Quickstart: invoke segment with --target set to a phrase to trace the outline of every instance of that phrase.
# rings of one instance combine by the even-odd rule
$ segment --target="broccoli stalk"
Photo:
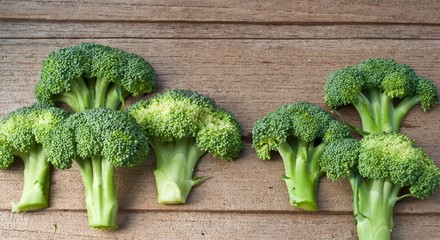
[[[48,207],[50,184],[50,177],[51,167],[43,150],[47,140],[49,132],[64,120],[67,116],[67,112],[49,105],[39,104],[34,105],[21,108],[9,113],[7,117],[0,122],[0,169],[6,169],[13,161],[15,156],[19,157],[24,163],[24,182],[22,195],[20,201],[12,204],[12,212],[22,212],[36,210]]]
[[[356,175],[350,178],[351,185],[354,192],[353,194],[359,199],[357,203],[354,207],[354,214],[358,231],[359,239],[363,240],[374,239],[390,239],[392,230],[394,225],[393,218],[393,210],[396,202],[403,197],[399,197],[399,193],[402,187],[400,185],[392,183],[389,179],[365,180],[358,173]]]
[[[287,187],[291,205],[307,210],[314,211],[318,211],[317,198],[317,190],[320,177],[323,175],[319,168],[318,163],[319,158],[326,144],[322,143],[315,148],[314,142],[306,142],[298,139],[292,140],[288,140],[285,142],[281,143],[277,150],[282,158],[286,174],[283,177]]]
[[[414,145],[414,141],[399,133],[381,133],[367,135],[360,141],[349,139],[329,144],[324,151],[320,161],[320,165],[330,179],[335,180],[348,178],[353,191],[354,214],[358,233],[360,240],[383,240],[390,239],[394,225],[393,218],[394,205],[399,201],[410,196],[422,199],[429,197],[440,187],[440,171],[435,164],[424,151]],[[402,188],[409,188],[409,194],[400,195]]]
[[[98,229],[117,229],[117,217],[118,205],[115,178],[115,167],[132,167],[140,164],[146,159],[148,152],[148,140],[142,133],[140,127],[128,113],[105,108],[96,108],[71,115],[51,132],[50,140],[47,146],[47,153],[48,159],[57,169],[67,169],[71,167],[73,158],[77,163],[82,177],[85,189],[86,205],[88,214],[89,226]]]
[[[420,104],[424,112],[427,111],[433,107],[438,101],[438,92],[434,84],[428,80],[417,75],[409,66],[390,60],[377,58],[375,59],[369,59],[355,66],[349,66],[331,73],[325,86],[325,101],[328,106],[332,108],[336,108],[345,105],[352,104],[358,112],[362,123],[362,131],[368,133],[393,132],[399,132],[402,121],[413,107]]]
[[[291,104],[285,105],[256,122],[253,129],[253,146],[257,153],[258,157],[264,160],[271,158],[270,151],[277,151],[283,160],[285,172],[283,178],[286,183],[290,200],[290,204],[297,207],[305,210],[314,211],[318,211],[317,196],[317,192],[319,180],[323,173],[319,166],[319,159],[327,144],[342,139],[351,137],[349,130],[342,124],[330,117],[330,115],[317,106],[306,102],[299,102]]]
[[[47,160],[46,156],[43,151],[42,146],[37,145],[31,147],[28,153],[15,153],[24,163],[24,182],[22,195],[20,201],[12,204],[12,212],[22,212],[41,209],[48,207],[50,184],[50,175],[51,167]]]
[[[75,112],[79,112],[93,108],[107,108],[116,109],[120,104],[123,109],[124,107],[125,98],[131,95],[136,96],[151,92],[156,88],[156,77],[153,69],[149,63],[137,55],[114,48],[97,44],[89,43],[84,43],[73,47],[61,49],[50,54],[43,64],[41,78],[35,90],[35,95],[39,102],[50,103],[65,103]]]
[[[109,161],[99,156],[92,156],[89,158],[78,158],[76,159],[83,181],[85,190],[86,206],[88,213],[89,226],[101,229],[112,229],[117,228],[117,216],[118,206],[115,176],[115,167],[109,163]]]
[[[201,182],[205,177],[193,177],[194,169],[199,159],[207,152],[218,158],[229,160],[237,157],[242,148],[241,133],[238,123],[232,115],[216,106],[212,99],[192,91],[184,90],[170,90],[151,99],[138,102],[131,106],[128,110],[142,127],[144,133],[148,138],[156,157],[156,166],[154,170],[158,196],[158,202],[162,204],[181,204],[185,203],[192,187]]]
[[[158,192],[158,202],[169,204],[184,204],[190,192],[192,187],[200,183],[205,177],[201,177],[193,178],[192,176],[196,165],[198,161],[206,152],[201,150],[197,145],[194,138],[185,137],[169,142],[162,142],[159,140],[151,140],[150,144],[155,153],[159,153],[156,156],[156,166],[153,171],[156,181]]]

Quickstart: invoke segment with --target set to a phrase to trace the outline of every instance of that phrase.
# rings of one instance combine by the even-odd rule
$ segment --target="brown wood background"
[[[10,203],[19,199],[22,185],[22,163],[18,160],[7,170],[0,172],[0,239],[356,239],[351,200],[351,190],[346,182],[321,181],[319,197],[320,212],[312,213],[298,210],[290,206],[282,177],[283,167],[278,156],[272,161],[259,161],[251,147],[251,129],[255,121],[284,103],[305,100],[323,106],[323,86],[329,73],[334,70],[370,57],[392,58],[409,65],[440,87],[440,2],[435,0],[366,0],[304,1],[294,0],[234,1],[230,0],[216,1],[203,0],[181,1],[107,0],[103,1],[43,0],[28,1],[18,0],[0,0],[0,118],[4,117],[10,110],[34,103],[33,89],[39,78],[42,60],[52,51],[84,42],[96,42],[120,48],[141,55],[152,64],[158,75],[159,92],[173,88],[192,89],[211,96],[221,106],[235,114],[242,127],[246,148],[235,162],[226,162],[207,155],[197,164],[196,175],[211,177],[193,190],[186,205],[164,206],[156,203],[151,157],[142,166],[132,169],[121,169],[117,171],[120,207],[119,218],[120,229],[115,231],[97,231],[88,228],[81,177],[76,168],[52,173],[51,208],[33,213],[10,214]],[[440,239],[440,192],[425,201],[407,199],[399,203],[395,210],[396,227],[392,239]],[[440,106],[427,113],[415,108],[407,117],[402,131],[411,136],[440,166]],[[349,121],[358,123],[358,119],[349,107],[344,114]],[[53,224],[58,227],[53,234]]]

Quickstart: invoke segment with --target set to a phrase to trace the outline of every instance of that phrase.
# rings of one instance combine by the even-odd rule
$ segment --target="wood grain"
[[[121,38],[126,39],[131,38],[154,39],[267,39],[279,40],[286,39],[440,39],[440,25],[406,24],[376,24],[346,23],[294,23],[290,24],[272,23],[263,24],[255,23],[242,23],[170,22],[129,22],[107,21],[103,22],[85,21],[66,21],[61,24],[57,21],[49,20],[2,20],[0,26],[0,39],[29,38],[48,39],[59,38],[68,39],[97,38]]]
[[[0,18],[7,19],[40,19],[63,20],[107,20],[130,21],[195,21],[210,22],[214,21],[229,22],[259,22],[263,23],[270,22],[372,22],[415,23],[436,24],[440,23],[440,2],[433,0],[417,0],[401,1],[397,0],[383,1],[370,1],[366,0],[356,1],[346,1],[342,0],[332,1],[302,1],[298,0],[290,1],[278,0],[266,1],[262,0],[246,1],[235,1],[231,0],[219,1],[211,0],[207,1],[197,0],[184,2],[176,0],[161,1],[157,0],[149,1],[138,0],[129,2],[121,0],[93,1],[89,0],[84,1],[62,0],[39,0],[30,2],[22,0],[3,0],[0,9]]]
[[[353,216],[349,215],[315,214],[290,214],[224,213],[186,212],[142,212],[120,211],[119,218],[120,229],[113,231],[99,231],[87,229],[87,221],[86,212],[80,211],[71,211],[55,212],[49,211],[12,215],[7,212],[0,212],[0,234],[4,240],[15,239],[145,239],[290,239],[356,239],[357,235],[353,221]],[[395,217],[396,228],[393,232],[393,239],[438,239],[438,233],[440,229],[440,216],[421,216],[403,215]],[[54,223],[57,227],[54,234]]]

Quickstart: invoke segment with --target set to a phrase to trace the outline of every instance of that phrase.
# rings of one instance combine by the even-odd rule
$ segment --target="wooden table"
[[[285,185],[281,177],[284,165],[277,155],[271,162],[258,160],[251,146],[251,131],[253,122],[285,103],[306,100],[323,107],[323,86],[329,73],[334,70],[373,57],[392,58],[412,66],[419,73],[440,86],[440,2],[435,0],[381,1],[296,1],[230,1],[147,1],[139,0],[128,2],[121,0],[93,1],[2,0],[0,4],[0,118],[15,109],[35,102],[33,91],[40,74],[42,60],[52,51],[84,42],[97,42],[139,54],[152,64],[158,75],[159,92],[173,88],[192,89],[214,98],[220,106],[234,113],[242,126],[245,148],[239,159],[233,162],[226,162],[207,155],[197,165],[196,176],[210,176],[207,181],[193,189],[186,205],[166,206],[157,204],[152,168],[154,160],[150,157],[143,165],[134,169],[122,169],[117,172],[120,209],[119,218],[120,229],[115,231],[97,231],[88,228],[82,181],[77,168],[52,173],[51,208],[33,213],[16,214],[10,213],[10,202],[18,200],[21,194],[23,164],[18,160],[7,170],[0,172],[0,239],[314,239],[357,239],[352,212],[351,190],[346,182],[331,182],[324,178],[320,184],[319,200],[320,212],[313,213],[297,210],[289,205]],[[407,199],[399,203],[395,210],[396,229],[393,233],[394,239],[440,239],[440,192],[425,201]],[[424,114],[420,108],[413,109],[406,120],[401,131],[413,137],[440,166],[440,106]],[[348,121],[359,124],[353,110],[344,113]]]

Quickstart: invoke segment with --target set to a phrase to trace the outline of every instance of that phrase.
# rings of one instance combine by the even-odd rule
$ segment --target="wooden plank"
[[[183,206],[162,206],[155,204],[155,192],[150,163],[141,168],[119,171],[121,207],[125,209],[220,210],[297,211],[288,205],[284,184],[281,179],[282,165],[280,160],[264,162],[257,159],[249,143],[253,122],[284,103],[299,100],[307,100],[322,106],[322,88],[329,72],[349,64],[354,64],[368,57],[388,57],[410,64],[421,74],[433,80],[439,86],[440,41],[368,40],[226,40],[118,39],[104,39],[95,41],[137,53],[151,61],[159,76],[160,91],[172,88],[183,88],[192,89],[211,96],[223,107],[235,113],[242,127],[245,138],[248,142],[239,160],[229,163],[206,156],[197,168],[197,175],[204,175],[213,177],[192,191],[189,205]],[[34,99],[32,93],[34,85],[38,79],[41,61],[52,51],[62,47],[69,46],[84,40],[14,40],[2,39],[0,43],[0,112],[2,116],[19,106],[32,103]],[[416,140],[433,158],[440,166],[440,153],[437,140],[440,133],[440,121],[436,119],[440,110],[438,107],[424,115],[419,108],[411,112],[403,130]],[[53,209],[84,209],[81,180],[78,173],[73,170],[54,173],[53,200]],[[346,183],[334,184],[324,180],[321,186],[320,208],[326,211],[351,211],[351,192]],[[0,173],[1,190],[9,194],[0,196],[0,209],[9,209],[11,200],[17,200],[20,195],[21,177],[19,164],[11,169]],[[395,211],[405,213],[440,213],[440,193],[431,198],[425,201],[404,200]],[[348,120],[356,123],[357,119],[351,109],[346,115]],[[146,186],[140,193],[132,186]]]
[[[131,38],[154,39],[160,38],[175,39],[273,39],[279,40],[284,39],[440,39],[440,25],[373,24],[347,24],[343,23],[333,24],[260,24],[247,23],[243,24],[233,23],[198,23],[172,22],[167,23],[159,22],[106,22],[74,21],[61,22],[55,21],[32,21],[2,20],[0,26],[0,38],[10,39],[15,38],[36,38],[43,39],[64,38],[71,39],[92,38],[96,39],[103,38]]]
[[[349,215],[314,214],[269,214],[247,213],[232,213],[224,214],[213,212],[132,212],[120,211],[119,216],[120,229],[116,231],[100,231],[88,229],[86,212],[80,211],[60,211],[54,212],[50,211],[27,214],[14,214],[2,211],[0,215],[0,233],[3,239],[121,239],[318,239],[357,239],[353,216]],[[393,233],[393,239],[438,239],[440,235],[440,216],[434,215],[423,216],[415,215],[395,216],[396,227]],[[57,226],[54,234],[53,223]]]
[[[414,0],[402,2],[398,0],[386,1],[345,1],[341,0],[335,1],[286,1],[280,0],[264,1],[260,0],[252,1],[235,1],[231,0],[221,1],[205,1],[199,0],[182,2],[177,0],[159,1],[132,1],[112,0],[102,1],[44,0],[30,1],[3,0],[0,7],[0,18],[7,19],[38,19],[71,20],[152,21],[195,21],[210,22],[214,21],[235,22],[382,22],[405,23],[419,23],[438,24],[440,20],[440,2],[433,0]]]

